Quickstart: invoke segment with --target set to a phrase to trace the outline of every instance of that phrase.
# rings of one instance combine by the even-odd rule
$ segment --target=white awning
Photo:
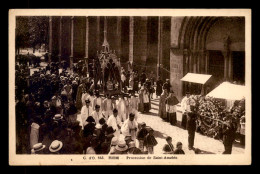
[[[182,81],[190,82],[194,83],[205,84],[209,79],[212,75],[202,74],[191,73],[187,73],[181,80]]]
[[[244,96],[245,98],[246,90],[245,86],[233,84],[229,82],[224,82],[222,83],[208,94],[205,96],[208,96],[221,99],[234,100],[241,100]]]

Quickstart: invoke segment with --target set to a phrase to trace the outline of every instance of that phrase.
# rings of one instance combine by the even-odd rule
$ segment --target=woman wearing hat
[[[144,88],[142,87],[139,92],[138,97],[138,111],[142,113],[144,112],[144,104],[143,100],[144,96],[143,98],[144,94]]]
[[[145,113],[149,112],[150,107],[149,104],[150,106],[150,101],[149,92],[147,88],[144,89],[143,98],[144,111]]]
[[[39,137],[39,129],[42,121],[41,120],[40,116],[34,116],[33,121],[31,125],[30,136],[30,145],[32,150],[33,148],[33,146],[38,143]]]
[[[84,88],[82,81],[79,86],[78,86],[76,98],[76,106],[79,111],[82,107],[82,95]]]

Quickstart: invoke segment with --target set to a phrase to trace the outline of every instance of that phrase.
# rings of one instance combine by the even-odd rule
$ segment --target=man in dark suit
[[[193,150],[195,148],[193,147],[194,145],[195,132],[196,128],[196,113],[192,112],[190,112],[186,115],[188,115],[187,120],[187,124],[186,128],[188,132],[188,146],[189,150]]]
[[[232,146],[235,139],[235,136],[236,130],[234,126],[231,121],[229,121],[225,124],[223,124],[223,142],[225,150],[223,153],[224,154],[231,154],[232,152]]]

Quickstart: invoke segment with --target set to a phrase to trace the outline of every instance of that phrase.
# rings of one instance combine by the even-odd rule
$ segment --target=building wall
[[[245,51],[245,19],[243,18],[237,18],[231,17],[229,18],[222,18],[215,23],[210,29],[207,37],[206,44],[206,49],[209,50],[219,50],[223,51],[224,49],[224,39],[227,35],[230,37],[231,43],[230,47],[231,51]]]

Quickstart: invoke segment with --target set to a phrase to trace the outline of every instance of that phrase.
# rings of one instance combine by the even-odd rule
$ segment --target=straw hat
[[[120,140],[116,146],[115,149],[122,152],[122,151],[126,151],[128,148],[128,146],[127,146],[125,141],[124,140]]]
[[[41,143],[36,143],[38,144],[33,145],[33,150],[36,152],[44,149],[45,147],[46,146]]]
[[[131,141],[128,146],[130,147],[128,147],[129,149],[132,148],[136,147],[136,145],[134,141]]]
[[[118,143],[118,138],[117,137],[113,137],[111,141],[111,146],[116,146]]]
[[[102,125],[101,124],[97,124],[95,127],[97,128],[95,129],[101,129],[102,127]]]
[[[49,150],[52,152],[56,152],[60,150],[62,148],[63,144],[61,141],[55,140],[54,140],[49,147]]]
[[[52,118],[55,120],[60,120],[64,117],[60,114],[57,114]]]

